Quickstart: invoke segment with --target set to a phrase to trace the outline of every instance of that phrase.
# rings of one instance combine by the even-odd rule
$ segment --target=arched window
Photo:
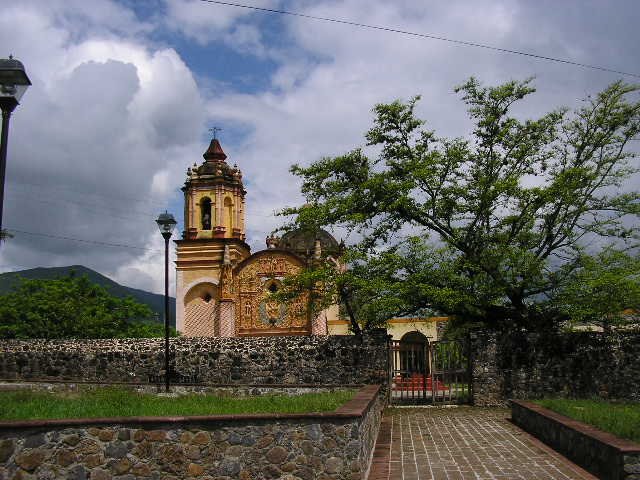
[[[403,335],[400,341],[405,342],[420,343],[424,343],[428,342],[428,338],[422,333],[414,330],[406,333]]]
[[[265,290],[271,294],[275,293],[279,290],[280,284],[279,280],[273,279],[272,279],[267,281],[264,285]]]
[[[233,216],[233,203],[230,197],[226,197],[224,201],[225,221],[225,225],[228,233],[231,234],[234,225]]]
[[[201,213],[201,224],[203,230],[210,230],[211,228],[212,220],[211,215],[212,211],[211,206],[211,200],[207,197],[203,197],[200,203]]]

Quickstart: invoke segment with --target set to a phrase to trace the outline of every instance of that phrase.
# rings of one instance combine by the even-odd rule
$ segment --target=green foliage
[[[131,298],[118,298],[111,295],[105,288],[90,282],[86,276],[69,275],[55,279],[23,279],[12,292],[0,296],[0,338],[13,338],[17,339],[38,338],[48,339],[59,338],[117,338],[140,337],[160,337],[164,335],[164,330],[162,325],[137,320],[152,318],[152,312],[148,306],[138,303]]]
[[[601,400],[593,400],[579,399],[575,400],[565,399],[544,399],[533,402],[561,414],[594,426],[600,429],[635,442],[640,442],[640,403],[614,403]]]
[[[631,322],[637,317],[640,311],[640,259],[622,252],[611,249],[606,249],[594,256],[583,255],[579,260],[579,266],[569,273],[567,280],[554,299],[560,311],[564,312],[569,319],[570,325],[581,324],[599,325],[605,329]]]
[[[282,214],[296,216],[291,228],[315,228],[341,226],[361,239],[349,248],[358,260],[348,265],[354,273],[334,272],[352,286],[350,295],[380,287],[389,311],[409,313],[429,308],[473,322],[500,328],[522,327],[542,329],[553,327],[570,318],[603,318],[602,304],[581,302],[587,295],[571,288],[582,275],[597,275],[601,284],[612,277],[618,286],[638,286],[637,263],[627,265],[634,270],[620,279],[614,262],[591,269],[589,257],[597,259],[601,251],[638,253],[640,194],[630,189],[627,180],[638,171],[630,162],[636,156],[627,144],[640,130],[640,103],[629,100],[640,88],[617,81],[572,113],[560,108],[537,119],[522,120],[513,114],[514,105],[535,91],[529,80],[486,88],[473,78],[456,89],[468,107],[469,117],[474,125],[470,138],[441,138],[424,127],[424,122],[415,116],[416,97],[406,103],[399,101],[374,107],[375,122],[365,139],[381,153],[372,161],[361,148],[334,158],[324,158],[306,167],[294,165],[290,171],[303,179],[302,191],[308,202],[305,207],[285,209]],[[616,298],[606,308],[633,307],[619,287],[609,293]],[[326,291],[335,297],[339,279]],[[364,323],[366,308],[355,316]]]
[[[54,267],[38,267],[31,269],[13,272],[0,273],[0,295],[7,293],[24,278],[35,279],[54,279],[72,274],[76,276],[86,275],[90,282],[101,286],[107,289],[109,293],[117,297],[122,298],[130,296],[135,300],[150,307],[154,313],[158,312],[161,317],[164,310],[164,296],[160,294],[156,294],[133,288],[126,287],[117,283],[95,271],[81,265],[70,265],[72,266]],[[169,310],[171,319],[175,319],[175,298],[169,297]]]
[[[393,290],[398,288],[397,278],[391,273],[395,270],[389,266],[396,260],[393,254],[369,255],[355,249],[347,250],[340,258],[316,262],[298,275],[286,277],[283,283],[283,288],[278,295],[279,300],[286,301],[295,297],[302,291],[310,292],[310,305],[312,315],[316,315],[324,309],[335,303],[340,304],[342,312],[350,321],[352,333],[359,334],[363,331],[384,325],[389,318],[402,312],[406,304],[399,296],[391,294]]]
[[[0,401],[4,407],[0,410],[0,420],[29,420],[34,419],[148,416],[171,416],[264,413],[299,413],[333,411],[353,397],[355,391],[350,390],[289,396],[268,395],[257,397],[220,397],[211,395],[193,394],[181,396],[179,400],[150,394],[144,394],[121,388],[106,387],[98,389],[69,393],[36,392],[30,391],[8,391],[0,392]]]

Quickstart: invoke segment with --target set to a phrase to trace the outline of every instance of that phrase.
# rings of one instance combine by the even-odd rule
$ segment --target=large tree
[[[580,313],[581,318],[604,314],[589,308],[585,293],[576,288],[576,282],[604,274],[592,267],[604,250],[617,259],[611,266],[624,264],[629,268],[608,272],[620,280],[619,285],[638,285],[638,262],[631,261],[638,250],[638,216],[640,212],[640,196],[628,182],[637,172],[630,142],[640,129],[640,104],[637,100],[638,87],[616,82],[572,112],[561,107],[537,119],[522,119],[513,108],[534,91],[530,81],[514,81],[494,87],[485,87],[473,78],[456,89],[467,106],[473,129],[467,138],[440,138],[415,116],[417,97],[405,103],[399,101],[374,107],[375,121],[365,138],[380,154],[372,160],[359,148],[339,157],[322,159],[306,167],[294,165],[290,171],[302,179],[302,192],[308,201],[306,207],[286,209],[283,213],[296,215],[292,227],[315,228],[337,225],[358,233],[361,241],[351,246],[367,273],[366,263],[388,261],[389,269],[377,269],[385,281],[384,294],[391,298],[398,313],[426,308],[495,326],[515,325],[545,328]],[[639,307],[637,294],[611,302],[611,308]],[[335,271],[329,277],[339,286],[346,273]]]
[[[36,338],[50,339],[57,338],[103,338],[158,337],[163,336],[164,330],[162,326],[151,322],[152,312],[148,306],[141,304],[130,298],[119,298],[112,295],[103,287],[90,282],[86,276],[69,275],[55,279],[23,279],[11,292],[0,296],[0,338],[13,338],[17,339]]]

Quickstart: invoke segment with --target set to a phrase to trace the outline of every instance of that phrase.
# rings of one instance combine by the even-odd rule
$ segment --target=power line
[[[144,247],[130,245],[105,242],[93,240],[62,236],[22,230],[11,228],[6,228],[6,230],[10,232],[43,237],[78,242],[113,247],[133,249],[157,253],[165,253],[161,250],[151,249]]]
[[[308,19],[348,25],[357,27],[383,31],[446,42],[466,46],[479,48],[518,55],[591,69],[640,78],[640,74],[621,71],[605,67],[577,62],[575,61],[504,48],[473,42],[455,39],[431,34],[419,33],[390,27],[367,24],[341,19],[305,14],[283,10],[267,8],[217,0],[200,0],[201,2],[248,9],[252,10],[298,17]]]
[[[68,199],[47,197],[47,199],[41,198],[33,198],[32,195],[28,202],[34,202],[52,205],[69,204],[79,206],[84,212],[91,212],[97,214],[97,216],[108,216],[114,218],[131,221],[135,221],[139,222],[139,219],[131,216],[126,216],[118,215],[116,211],[104,206],[81,202]],[[130,213],[139,217],[152,218],[157,217],[147,214],[131,210]],[[9,193],[12,195],[19,194],[31,195],[27,192],[14,191]]]
[[[75,188],[66,187],[61,185],[43,184],[21,180],[17,184],[24,185],[28,185],[32,187],[43,188],[51,190],[64,191],[87,196],[96,196],[111,200],[115,200],[119,201],[128,200],[139,203],[150,203],[164,208],[165,203],[154,200],[150,197],[146,197],[146,199],[130,197],[121,195],[115,196],[111,196],[96,192],[83,192]]]
[[[139,217],[150,218],[156,219],[156,216],[149,213],[135,210],[130,210],[126,212],[110,208],[106,205],[101,205],[87,202],[49,196],[45,197],[48,199],[40,198],[35,198],[27,192],[17,190],[17,191],[7,192],[12,195],[17,194],[28,195],[31,197],[29,201],[53,205],[65,203],[75,205],[83,209],[84,212],[92,212],[100,216],[107,216],[119,219],[140,222]],[[256,213],[251,210],[245,210],[247,216],[257,216],[267,218],[275,217],[275,214],[267,215]],[[120,212],[138,216],[139,218],[135,218],[131,216],[124,216],[119,214]],[[96,211],[96,208],[101,209]]]

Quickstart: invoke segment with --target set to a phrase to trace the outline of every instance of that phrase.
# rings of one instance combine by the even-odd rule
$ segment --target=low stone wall
[[[192,417],[88,419],[15,422],[0,422],[0,478],[92,480],[132,480],[140,478],[176,480],[184,478],[257,480],[264,479],[312,480],[317,479],[365,480],[367,474],[384,404],[384,397],[379,386],[366,386],[361,389],[352,400],[334,412],[317,414],[265,414]]]
[[[513,422],[542,441],[563,454],[582,467],[604,480],[640,480],[640,445],[620,438],[583,423],[553,412],[538,405],[527,402],[514,400],[511,404]]]
[[[220,397],[249,397],[265,395],[277,395],[294,396],[315,393],[332,392],[347,389],[357,389],[363,385],[237,385],[231,386],[209,385],[170,385],[170,392],[178,396],[194,393],[208,394]],[[70,383],[66,382],[0,382],[0,392],[21,390],[71,393],[104,388],[105,384],[101,383],[81,382]],[[152,394],[164,392],[164,385],[121,383],[111,383],[110,386],[116,386],[142,393]]]
[[[171,339],[171,361],[178,375],[191,381],[217,385],[282,384],[344,385],[353,384],[386,384],[388,364],[387,334],[384,329],[359,338],[354,336],[309,336],[230,338],[183,338]],[[49,381],[53,380],[103,382],[156,383],[151,377],[157,377],[164,364],[164,345],[162,339],[106,339],[102,340],[0,340],[0,381]]]
[[[546,335],[519,333],[500,335],[483,333],[472,335],[473,389],[474,404],[482,406],[505,405],[508,398],[529,399],[548,397],[589,398],[596,397],[640,402],[640,331],[607,334],[592,332],[576,332]]]

